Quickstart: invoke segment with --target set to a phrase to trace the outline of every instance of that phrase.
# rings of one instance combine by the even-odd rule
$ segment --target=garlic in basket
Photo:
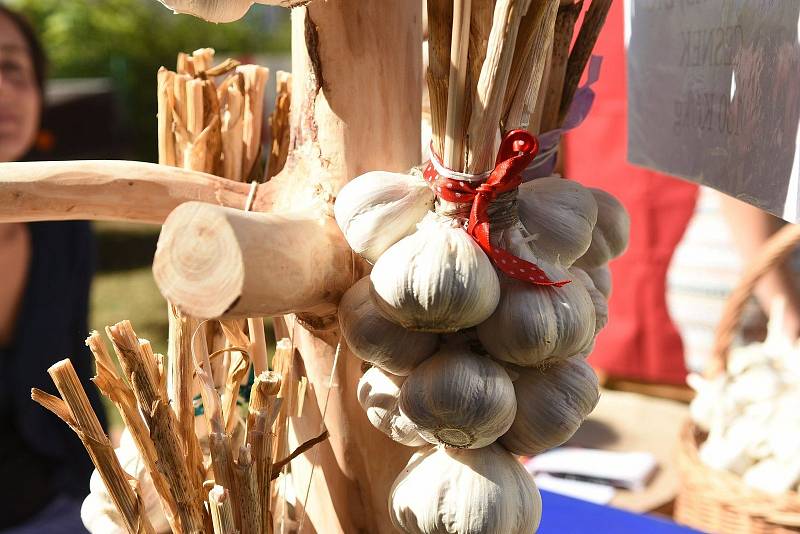
[[[560,287],[529,284],[503,277],[500,300],[494,313],[477,328],[479,338],[483,346],[494,358],[521,366],[535,366],[550,358],[566,358],[586,350],[593,340],[595,331],[595,308],[587,290],[578,279]],[[569,280],[570,276],[566,269],[558,265],[541,260],[528,243],[528,236],[521,224],[517,223],[502,231],[497,238],[497,243],[516,257],[536,264],[553,280]]]
[[[585,254],[576,261],[575,265],[582,268],[592,268],[599,267],[622,254],[627,247],[630,233],[630,219],[627,211],[618,199],[606,192],[599,189],[590,188],[597,205],[597,221],[593,230],[591,244]]]
[[[498,277],[492,264],[484,252],[457,222],[430,211],[419,225],[417,231],[394,244],[380,256],[371,273],[372,294],[376,304],[385,317],[408,329],[435,332],[452,332],[477,325],[494,312],[500,296]]]
[[[421,435],[431,443],[461,448],[477,448],[489,445],[508,430],[516,412],[516,401],[512,381],[504,368],[486,356],[478,355],[462,345],[451,345],[445,347],[420,365],[408,376],[401,389],[400,398],[400,409],[417,427]]]
[[[435,352],[439,342],[438,334],[410,331],[384,318],[377,309],[370,294],[370,277],[364,277],[351,287],[343,296],[339,305],[338,316],[343,335],[351,351],[358,357],[396,375],[408,375],[416,366]]]
[[[395,441],[408,446],[418,446],[428,443],[419,434],[415,425],[404,415],[400,411],[398,405],[398,399],[404,378],[387,373],[374,366],[366,372],[358,382],[358,399],[368,418],[373,425]]]
[[[558,177],[545,177],[520,185],[517,201],[519,218],[532,238],[532,242],[536,247],[543,259],[565,266],[570,266],[587,251],[592,240],[592,231],[597,220],[597,204],[590,190],[575,182]]]
[[[566,360],[535,368],[518,368],[519,377],[514,381],[517,403],[517,413],[511,427],[500,439],[500,443],[513,454],[534,455],[564,443],[573,435],[583,421],[595,407],[599,399],[598,379],[591,367],[580,357],[573,357]]]
[[[414,534],[531,534],[537,530],[541,516],[541,497],[531,476],[517,459],[497,444],[478,449],[463,449],[430,448],[414,455],[394,483],[389,498],[391,519],[395,527],[402,532]]]
[[[348,243],[354,251],[371,263],[375,263],[382,253],[399,240],[415,231],[416,226],[429,210],[433,209],[434,195],[421,177],[412,175],[379,171],[373,171],[361,175],[349,182],[339,191],[334,207],[335,218]]]

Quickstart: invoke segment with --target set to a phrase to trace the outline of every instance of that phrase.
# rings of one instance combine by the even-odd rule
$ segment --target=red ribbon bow
[[[432,162],[428,163],[423,175],[436,194],[446,201],[458,203],[472,203],[467,232],[501,271],[511,278],[536,285],[561,287],[570,281],[552,281],[542,269],[535,264],[519,258],[504,250],[492,246],[490,239],[491,233],[488,209],[492,202],[501,194],[517,188],[522,182],[521,172],[532,162],[538,151],[539,146],[536,137],[525,130],[514,130],[507,133],[502,142],[496,160],[495,167],[486,181],[476,187],[468,181],[441,176]]]

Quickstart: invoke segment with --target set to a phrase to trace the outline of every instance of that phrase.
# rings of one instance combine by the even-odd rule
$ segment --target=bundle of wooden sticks
[[[83,441],[114,509],[109,523],[133,533],[158,532],[151,517],[164,518],[171,532],[270,533],[286,516],[273,513],[278,491],[273,482],[284,472],[292,459],[327,438],[326,432],[288,452],[287,418],[301,413],[306,381],[293,376],[294,351],[288,339],[278,340],[270,371],[262,318],[200,322],[168,306],[170,331],[168,358],[154,353],[149,342],[138,338],[128,320],[105,329],[122,371],[118,370],[99,333],[93,332],[86,341],[98,365],[94,384],[114,403],[144,467],[143,473],[127,473],[90,404],[70,361],[65,359],[48,370],[62,398],[34,389],[31,397],[66,422]],[[267,122],[271,151],[265,159],[261,153],[264,88],[270,72],[265,68],[227,60],[213,66],[214,50],[202,49],[190,54],[179,54],[177,73],[163,68],[158,73],[160,163],[214,174],[238,181],[265,181],[282,169],[288,149],[289,74],[277,73],[277,103]],[[143,496],[148,492],[157,494],[158,510],[146,509]],[[249,407],[243,415],[240,404]]]
[[[611,5],[611,0],[592,0],[573,45],[574,31],[583,7],[584,0],[428,0],[428,83],[432,131],[432,148],[446,167],[456,171],[478,174],[491,169],[503,133],[516,129],[527,129],[536,134],[558,128],[563,124],[581,78]]]

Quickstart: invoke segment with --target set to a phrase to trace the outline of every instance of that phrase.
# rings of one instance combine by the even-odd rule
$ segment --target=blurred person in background
[[[782,224],[780,220],[752,206],[705,188],[697,212],[698,185],[627,163],[627,76],[624,37],[624,2],[613,2],[594,53],[603,57],[602,76],[593,86],[596,96],[591,112],[583,124],[566,135],[562,148],[564,175],[590,187],[598,187],[614,195],[625,205],[631,216],[630,248],[621,256],[610,263],[614,284],[609,304],[609,324],[599,335],[589,361],[612,386],[621,380],[642,384],[672,385],[684,390],[688,362],[693,371],[700,371],[709,357],[714,334],[725,300],[740,276],[743,267]],[[769,310],[776,298],[785,298],[784,332],[794,340],[800,332],[800,296],[793,286],[791,269],[784,264],[763,278],[755,292],[762,310]],[[691,221],[693,230],[683,237]]]
[[[51,534],[85,532],[80,519],[80,505],[88,491],[92,465],[77,436],[62,422],[31,400],[31,388],[36,387],[56,394],[47,372],[48,367],[65,357],[71,359],[101,422],[104,413],[95,388],[90,386],[92,364],[84,339],[88,332],[87,318],[94,249],[89,223],[84,222],[0,223],[0,481],[0,532],[7,534],[47,533]],[[0,162],[19,161],[30,157],[39,126],[44,99],[45,57],[33,30],[21,16],[0,5]]]

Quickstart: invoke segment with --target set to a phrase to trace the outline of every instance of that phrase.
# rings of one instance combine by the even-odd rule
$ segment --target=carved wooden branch
[[[121,220],[161,224],[175,207],[186,201],[197,201],[243,209],[250,190],[250,184],[236,182],[200,172],[134,161],[99,161],[0,163],[0,223],[45,220]],[[260,184],[254,196],[252,210],[265,211],[272,207],[271,189]]]
[[[322,315],[334,314],[339,297],[353,281],[351,252],[331,217],[304,212],[288,214],[255,213],[190,201],[176,208],[165,221],[159,240],[153,266],[155,280],[162,294],[189,315],[200,318],[227,317],[272,316],[300,311]]]

